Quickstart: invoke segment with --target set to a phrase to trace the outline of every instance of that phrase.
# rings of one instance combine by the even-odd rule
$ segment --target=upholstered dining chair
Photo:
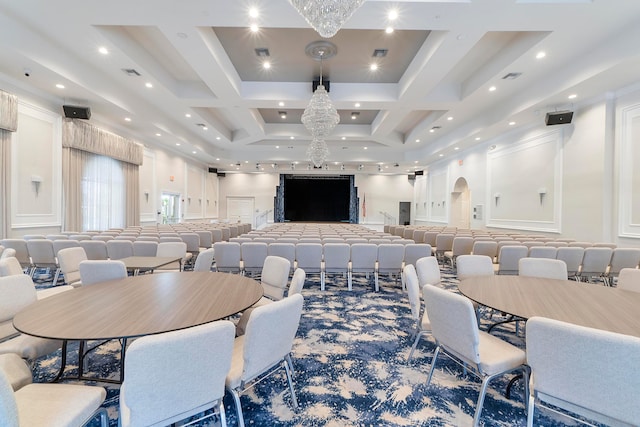
[[[8,257],[0,260],[0,277],[4,277],[8,276],[24,274],[24,270],[22,268],[20,264],[15,257]]]
[[[519,259],[528,257],[528,247],[523,245],[516,244],[514,245],[508,245],[500,247],[498,258],[498,265],[497,274],[502,275],[518,275],[519,263]]]
[[[577,279],[582,262],[584,254],[584,248],[575,246],[577,247],[561,247],[557,248],[556,259],[564,261],[567,266],[567,270],[569,278]]]
[[[426,284],[430,284],[435,285],[440,283],[441,277],[439,265],[437,259],[433,256],[429,256],[418,259],[415,266],[419,281],[419,284],[421,288]]]
[[[395,243],[387,243],[378,245],[377,260],[377,266],[378,276],[385,274],[389,276],[390,278],[401,279],[401,283],[404,289],[404,279],[402,273],[405,251],[405,247],[403,244]]]
[[[226,417],[222,400],[225,393],[225,380],[230,368],[234,341],[234,324],[229,321],[217,321],[185,329],[137,338],[128,348],[125,363],[126,376],[120,390],[120,425],[124,427],[147,426],[166,426],[212,408],[219,414],[222,426],[226,426]]]
[[[568,279],[567,267],[564,261],[555,259],[539,258],[521,258],[519,261],[519,275],[523,276],[545,278],[551,279],[566,280]]]
[[[345,276],[348,276],[350,257],[350,245],[346,243],[333,243],[329,242],[323,244],[323,249],[324,267],[321,276],[321,290],[325,289],[326,278],[328,275],[341,274]]]
[[[185,264],[191,257],[191,254],[187,252],[187,244],[183,242],[161,242],[158,245],[156,253],[156,257],[180,257],[182,260],[160,267],[154,271],[162,271],[182,271]]]
[[[244,334],[246,330],[246,326],[255,308],[276,301],[280,300],[284,297],[284,293],[286,289],[290,268],[290,264],[287,259],[275,256],[267,256],[264,262],[261,277],[261,282],[264,296],[252,306],[243,311],[236,325],[236,334],[239,336]]]
[[[348,282],[352,283],[353,274],[365,274],[368,279],[370,274],[374,274],[374,288],[377,293],[379,289],[377,265],[378,246],[370,243],[355,243],[351,245],[351,269],[350,269]]]
[[[91,239],[93,240],[87,240],[79,241],[79,245],[84,249],[88,259],[91,260],[108,260],[108,254],[106,244],[104,241]]]
[[[306,276],[306,272],[301,268],[296,268],[294,272],[290,282],[288,291],[287,296],[289,296],[301,293],[305,283]]]
[[[27,246],[25,239],[4,239],[0,241],[0,243],[6,248],[3,252],[2,256],[10,256],[7,252],[8,249],[13,249],[14,251],[12,256],[16,257],[23,269],[27,271],[27,273],[31,273],[32,266]]]
[[[53,278],[53,283],[57,284],[59,273],[59,267],[56,259],[52,241],[47,239],[33,239],[26,241],[27,246],[32,265],[31,276],[33,276],[37,269],[45,269],[49,272],[52,272]]]
[[[620,270],[618,275],[617,288],[636,292],[640,292],[640,269],[632,268],[624,268]]]
[[[222,241],[214,243],[214,254],[216,270],[220,272],[241,273],[241,247],[239,243],[235,242],[226,242]]]
[[[613,253],[613,249],[608,247],[589,247],[584,249],[584,254],[579,275],[580,280],[589,282],[595,277],[599,278],[605,276]]]
[[[292,362],[290,355],[302,312],[303,298],[301,294],[296,294],[287,298],[258,307],[253,312],[247,324],[246,333],[235,339],[231,368],[226,379],[226,389],[232,394],[236,407],[239,427],[245,427],[240,398],[240,395],[251,387],[255,381],[267,374],[280,367],[284,367],[287,375],[293,406],[297,407],[297,400],[290,371]]]
[[[193,271],[202,272],[211,272],[214,256],[214,249],[211,247],[199,253],[194,264]]]
[[[111,280],[127,278],[127,274],[126,265],[121,260],[86,260],[79,263],[79,267],[80,279],[83,286],[91,285],[97,283]]]
[[[414,266],[410,264],[404,267],[403,271],[412,317],[416,323],[416,329],[413,334],[415,338],[406,361],[410,361],[416,349],[419,342],[423,336],[431,334],[431,326],[427,311],[422,309],[421,292],[418,277]]]
[[[133,256],[133,242],[129,240],[117,240],[113,239],[106,242],[108,257],[112,260],[118,260],[124,258]]]
[[[640,248],[615,248],[613,251],[609,266],[604,276],[606,285],[613,286],[615,280],[618,276],[620,271],[624,268],[637,268],[640,262]]]
[[[460,255],[457,259],[457,278],[461,280],[471,276],[487,276],[485,275],[494,276],[494,266],[491,257],[486,255],[477,255]]]
[[[268,243],[249,241],[241,243],[241,255],[244,275],[260,276],[268,254]]]
[[[4,372],[0,371],[0,419],[3,425],[15,427],[48,427],[52,426],[61,427],[80,427],[99,417],[101,427],[108,427],[108,419],[106,410],[100,406],[107,396],[104,387],[70,384],[30,383],[14,391]]]
[[[431,285],[424,285],[423,292],[426,307],[431,324],[432,333],[437,343],[427,381],[427,387],[432,379],[439,353],[444,352],[454,360],[464,365],[481,378],[482,382],[473,420],[474,427],[479,425],[487,387],[490,381],[499,376],[518,371],[523,372],[525,389],[525,403],[528,399],[529,369],[526,363],[526,356],[523,350],[509,343],[478,329],[478,325],[473,305],[470,300],[463,296]]]
[[[410,264],[415,266],[418,259],[432,255],[432,250],[431,245],[424,243],[405,244],[404,263],[405,266]]]
[[[526,346],[527,362],[531,369],[531,394],[528,404],[527,426],[533,427],[536,404],[549,404],[606,425],[637,425],[640,415],[637,392],[640,387],[640,370],[634,368],[640,365],[640,338],[581,326],[541,317],[532,317],[527,322]]]
[[[36,302],[38,298],[32,279],[27,274],[19,274],[0,278],[0,354],[9,353],[15,353],[31,363],[37,358],[51,353],[61,348],[62,342],[58,340],[45,339],[19,333],[13,326],[13,317],[21,310]]]
[[[61,249],[58,253],[58,260],[63,277],[66,284],[76,287],[82,285],[80,275],[79,266],[82,261],[88,260],[85,250],[79,246],[77,247],[70,247],[65,249]]]

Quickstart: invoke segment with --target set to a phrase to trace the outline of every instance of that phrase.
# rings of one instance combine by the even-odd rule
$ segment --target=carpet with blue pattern
[[[250,426],[471,426],[481,381],[446,357],[439,357],[431,387],[425,385],[435,345],[431,337],[423,339],[410,363],[406,359],[413,342],[414,322],[411,317],[407,298],[398,281],[384,277],[380,278],[380,292],[373,292],[373,278],[354,277],[353,291],[348,292],[345,278],[339,276],[329,278],[325,292],[320,290],[319,277],[307,277],[303,295],[305,299],[304,310],[293,349],[295,386],[300,407],[292,408],[284,372],[278,372],[247,391],[241,398],[245,422]],[[491,382],[484,404],[482,423],[486,426],[526,426],[526,410],[523,403],[521,380],[517,382],[510,399],[505,398],[505,389],[510,377],[503,377]],[[119,378],[119,342],[113,341],[99,348],[90,357],[88,375],[109,378]],[[59,369],[60,351],[35,362],[34,382],[50,381]],[[103,406],[107,409],[112,427],[118,425],[118,400],[119,386],[97,383],[106,387],[108,394]],[[569,419],[549,411],[536,409],[535,426],[576,425]],[[493,330],[495,334],[519,346],[524,346],[524,338],[515,335],[513,323]],[[228,426],[238,425],[233,399],[227,394],[225,404]],[[456,291],[457,280],[450,270],[444,269],[442,287]],[[69,346],[68,374],[77,369],[77,343]],[[194,422],[198,426],[220,425],[216,415]],[[482,313],[481,328],[485,330],[491,320],[488,311]],[[36,284],[40,288],[50,286],[46,281]]]

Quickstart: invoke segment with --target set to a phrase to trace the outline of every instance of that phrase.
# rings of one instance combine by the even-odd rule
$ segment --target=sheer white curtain
[[[11,194],[11,132],[6,130],[0,129],[0,238],[4,238],[9,237],[9,231],[11,227],[11,220],[10,216],[11,212],[10,206]]]
[[[122,163],[109,157],[92,154],[88,154],[82,176],[82,221],[84,230],[104,230],[114,227],[125,227],[126,198],[125,181]]]

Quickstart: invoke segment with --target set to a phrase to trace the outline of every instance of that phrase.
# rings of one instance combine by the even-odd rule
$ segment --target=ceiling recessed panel
[[[255,34],[247,28],[215,27],[214,31],[241,79],[245,81],[306,82],[317,78],[320,73],[320,63],[305,54],[305,48],[311,43],[322,39],[313,29],[302,29],[262,28]],[[337,54],[323,63],[323,77],[334,82],[345,83],[365,82],[376,83],[397,83],[405,72],[411,61],[430,33],[425,30],[399,30],[389,35],[380,30],[357,30],[343,29],[329,41],[337,46]],[[386,57],[374,57],[375,50],[386,50]],[[256,48],[260,53],[267,49],[270,56],[256,55]],[[271,68],[265,70],[262,65],[264,61],[270,61]],[[374,61],[379,68],[374,72],[370,70],[370,66]]]

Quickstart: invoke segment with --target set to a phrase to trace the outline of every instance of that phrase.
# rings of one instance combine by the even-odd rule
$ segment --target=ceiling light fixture
[[[360,114],[359,112],[352,112],[351,114],[351,118],[352,120],[356,120]]]
[[[291,4],[320,35],[325,38],[331,38],[339,31],[342,26],[362,4],[365,0],[289,0]]]
[[[320,72],[319,83],[311,98],[309,103],[301,117],[301,121],[313,137],[312,142],[307,151],[308,158],[313,162],[316,167],[321,167],[323,163],[329,155],[329,151],[327,146],[325,140],[340,121],[339,115],[334,105],[333,105],[323,84],[323,80],[322,69],[323,59],[333,56],[337,50],[334,44],[324,41],[312,43],[305,48],[306,53],[313,58],[320,61]]]
[[[286,119],[287,117],[287,112],[285,111],[279,111],[278,113],[281,119]]]

